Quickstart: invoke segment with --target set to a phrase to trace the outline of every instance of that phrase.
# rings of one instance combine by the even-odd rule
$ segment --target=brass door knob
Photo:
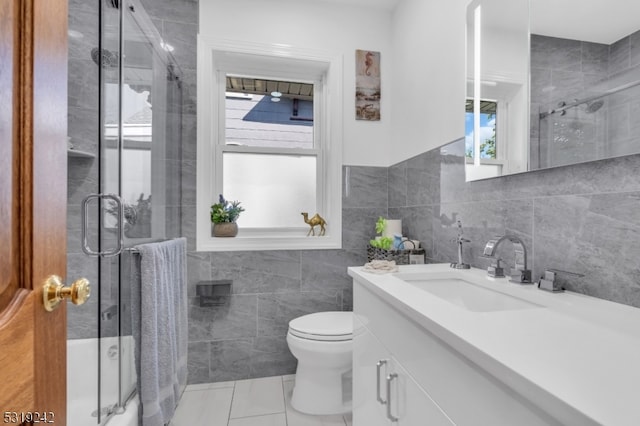
[[[78,305],[83,305],[90,296],[90,282],[85,278],[81,278],[77,280],[70,286],[64,286],[60,277],[53,275],[47,279],[43,288],[43,298],[44,306],[47,311],[52,311],[57,308],[61,301],[65,299],[70,299],[73,304]]]

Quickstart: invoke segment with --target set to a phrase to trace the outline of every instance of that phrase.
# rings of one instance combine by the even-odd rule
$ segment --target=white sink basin
[[[453,272],[449,273],[398,273],[393,275],[407,283],[448,302],[472,312],[488,312],[539,308],[543,306],[487,288],[464,278],[460,272]]]

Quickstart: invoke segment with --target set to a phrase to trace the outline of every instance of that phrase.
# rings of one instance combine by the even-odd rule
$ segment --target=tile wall
[[[69,0],[69,29],[73,31],[69,37],[68,58],[68,135],[75,150],[94,154],[96,158],[72,156],[68,157],[67,244],[67,278],[87,277],[93,286],[93,294],[86,304],[68,310],[68,339],[97,338],[99,326],[102,336],[116,335],[118,331],[118,315],[107,314],[118,302],[118,297],[125,304],[125,292],[119,294],[120,271],[127,277],[126,271],[117,258],[104,259],[99,267],[97,258],[84,255],[81,246],[81,202],[86,195],[100,192],[99,177],[99,167],[100,163],[98,142],[100,137],[99,96],[99,68],[92,58],[92,53],[99,45],[100,14],[99,7],[103,6],[102,24],[112,29],[107,23],[118,22],[118,10],[105,3],[81,0]],[[189,138],[195,153],[195,35],[197,31],[197,2],[184,0],[169,2],[144,2],[145,8],[165,40],[176,47],[175,55],[184,71],[185,84],[183,90],[185,100],[179,106],[174,103],[168,103],[166,126],[167,148],[165,154],[167,187],[165,212],[167,237],[179,234],[181,201],[180,179],[172,178],[180,173],[180,152],[171,148],[181,148],[179,137],[170,138],[175,128],[184,133],[183,138]],[[97,212],[90,212],[89,239],[92,243],[97,241]],[[167,99],[180,99],[175,85],[168,85]],[[102,41],[114,52],[118,52],[115,36]],[[116,74],[107,71],[102,76],[107,79],[118,78]],[[129,311],[122,311],[123,319],[126,329]],[[160,14],[170,15],[171,21],[159,18]],[[195,175],[195,169],[192,165],[186,172]],[[183,125],[179,125],[183,111]]]
[[[98,44],[99,15],[96,2],[89,3],[82,0],[69,0],[69,29],[77,31],[83,36],[69,37],[68,49],[68,135],[75,150],[98,154],[99,114],[98,66],[92,61],[91,52]],[[98,282],[98,262],[96,258],[89,258],[81,250],[81,202],[87,194],[99,192],[98,177],[99,162],[96,158],[76,157],[68,156],[67,239],[67,276],[69,280],[85,276],[92,283]],[[95,286],[94,295],[84,305],[68,309],[68,339],[97,337],[98,323],[98,299],[95,295]],[[90,235],[92,242],[96,238],[97,232],[93,231]]]
[[[535,278],[539,278],[546,268],[555,268],[582,274],[582,278],[560,277],[561,283],[569,290],[640,308],[640,279],[638,275],[638,258],[640,251],[640,155],[636,155],[467,183],[465,179],[463,154],[464,141],[460,140],[389,167],[389,218],[403,219],[403,234],[424,242],[429,260],[436,262],[457,262],[457,246],[452,241],[457,235],[456,221],[461,219],[466,237],[472,241],[464,247],[464,261],[476,267],[486,268],[491,262],[481,257],[485,243],[495,235],[514,234],[523,240],[528,250],[528,262]],[[505,242],[496,253],[512,266],[513,258],[511,243]]]
[[[343,248],[339,250],[313,250],[226,252],[201,253],[189,251],[189,293],[191,300],[189,323],[189,383],[203,383],[295,373],[296,361],[290,353],[286,341],[288,321],[302,315],[320,311],[352,309],[352,284],[346,270],[348,266],[361,265],[366,261],[366,243],[373,237],[376,218],[387,214],[387,169],[378,167],[356,167],[344,166],[343,171]],[[213,307],[200,307],[195,292],[196,282],[211,279],[233,279],[232,295],[225,306]],[[195,209],[186,207],[188,214],[195,216]]]

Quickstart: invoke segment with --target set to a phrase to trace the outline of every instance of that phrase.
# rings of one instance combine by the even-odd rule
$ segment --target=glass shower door
[[[131,306],[131,290],[137,288],[131,273],[132,262],[139,262],[136,245],[180,236],[181,133],[182,129],[181,99],[181,74],[155,27],[141,5],[137,2],[123,10],[122,48],[124,53],[122,63],[121,110],[120,193],[124,206],[124,251],[120,260],[120,310],[122,314],[120,325],[121,365],[120,378],[120,399],[125,402],[137,388],[131,311],[140,307]]]
[[[135,365],[135,346],[132,329],[132,310],[140,308],[131,305],[131,293],[137,286],[132,277],[132,264],[139,261],[136,245],[148,242],[169,239],[180,235],[181,176],[182,92],[181,73],[165,43],[139,1],[128,1],[120,8],[112,8],[109,2],[103,3],[102,35],[104,48],[114,60],[113,67],[102,67],[101,90],[102,98],[100,164],[100,189],[103,194],[116,194],[121,201],[121,207],[109,200],[103,201],[101,208],[100,245],[108,250],[122,243],[123,249],[120,255],[100,258],[100,370],[100,407],[107,407],[101,422],[126,410],[127,402],[135,395],[137,380]]]
[[[100,28],[99,45],[100,71],[99,75],[100,97],[99,193],[120,196],[120,178],[121,162],[120,155],[121,133],[121,95],[120,91],[121,81],[122,37],[121,12],[118,2],[106,1],[100,3]],[[103,425],[121,409],[119,390],[120,386],[120,372],[121,349],[119,342],[119,324],[123,315],[120,308],[119,255],[111,256],[99,256],[99,286],[93,294],[99,298],[98,337],[99,344],[98,399],[99,410],[96,423]],[[98,223],[100,252],[115,252],[121,242],[120,206],[111,199],[99,199]]]

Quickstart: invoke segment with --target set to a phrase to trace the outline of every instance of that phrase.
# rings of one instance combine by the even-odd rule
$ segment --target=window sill
[[[481,159],[480,161],[480,165],[504,165],[504,160],[498,159]],[[470,158],[466,157],[465,158],[465,164],[473,165],[474,164],[474,160]]]
[[[242,235],[242,231],[235,237],[213,237],[209,236],[199,237],[197,241],[197,251],[202,252],[233,251],[287,250],[309,250],[338,249],[342,248],[340,239],[334,235],[316,236],[294,235]]]

